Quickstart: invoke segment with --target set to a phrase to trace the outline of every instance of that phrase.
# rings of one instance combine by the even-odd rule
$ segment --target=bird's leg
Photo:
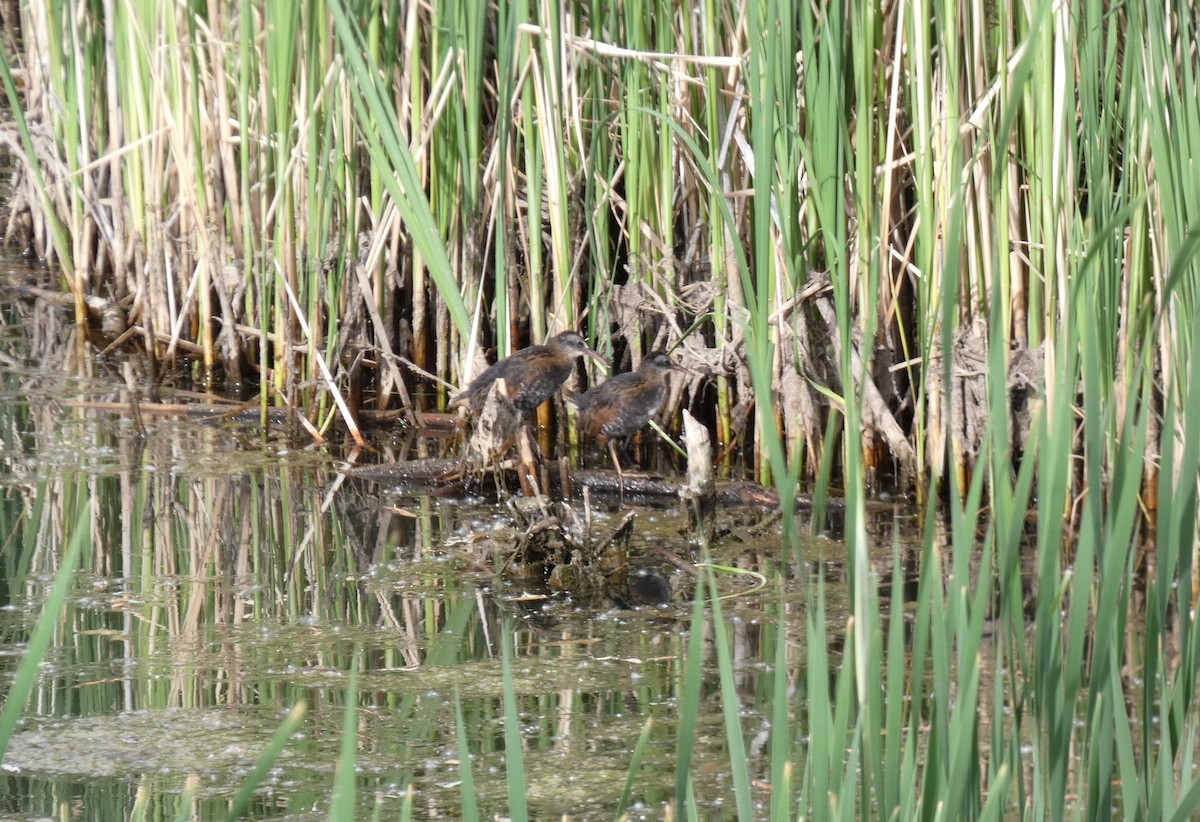
[[[518,435],[518,475],[523,492],[526,496],[535,498],[544,506],[538,482],[538,468],[540,460],[534,454],[534,447],[528,426],[522,425]]]
[[[618,478],[619,500],[619,504],[624,505],[623,492],[623,474],[618,456],[615,438],[610,438],[608,444],[610,453]]]

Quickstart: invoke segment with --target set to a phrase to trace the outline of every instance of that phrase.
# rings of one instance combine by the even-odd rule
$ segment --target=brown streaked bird
[[[587,356],[607,365],[604,358],[588,346],[584,338],[578,332],[568,331],[551,338],[544,344],[529,346],[488,367],[450,401],[450,408],[462,406],[474,411],[481,410],[492,386],[498,379],[503,379],[507,397],[521,414],[527,413],[545,401],[569,376],[578,357]]]
[[[638,370],[617,375],[574,398],[573,402],[580,411],[580,428],[585,435],[596,439],[601,447],[606,440],[620,482],[624,480],[614,441],[634,434],[647,424],[660,410],[666,396],[667,376],[671,371],[690,373],[687,369],[672,362],[664,352],[652,352],[644,358]]]

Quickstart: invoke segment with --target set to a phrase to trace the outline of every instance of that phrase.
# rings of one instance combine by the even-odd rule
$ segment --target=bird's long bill
[[[583,351],[585,355],[594,359],[603,365],[607,368],[608,364],[607,360],[599,353],[589,347],[584,346]]]

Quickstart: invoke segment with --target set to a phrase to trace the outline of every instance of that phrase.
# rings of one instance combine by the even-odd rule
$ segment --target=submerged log
[[[235,404],[231,402],[185,403],[137,402],[137,412],[143,414],[196,417],[205,422],[231,421],[256,423],[262,420],[262,412],[255,399],[252,403]],[[131,402],[91,401],[63,401],[59,404],[65,408],[91,409],[109,412],[126,413],[132,417],[134,410]],[[266,410],[268,423],[281,425],[292,421],[298,416],[296,410],[291,408],[272,407]]]
[[[511,488],[518,483],[517,465],[510,459],[496,465],[496,471],[469,473],[464,470],[462,461],[451,459],[425,459],[347,469],[346,474],[410,492],[428,492],[483,491],[494,490],[497,477]],[[624,495],[663,502],[678,500],[685,486],[683,480],[636,472],[623,472],[623,480],[614,470],[594,469],[570,469],[548,472],[551,494],[561,495],[563,478],[575,494],[586,488],[592,493],[615,497],[620,495],[623,481]],[[713,499],[716,504],[730,506],[776,507],[781,503],[775,490],[750,482],[725,481],[714,483]],[[797,507],[807,507],[812,503],[806,497],[796,499]]]

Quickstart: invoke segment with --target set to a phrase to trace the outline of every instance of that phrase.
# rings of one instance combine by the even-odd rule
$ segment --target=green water
[[[6,690],[63,552],[68,532],[82,510],[91,537],[23,719],[0,766],[0,817],[92,819],[175,819],[186,779],[196,777],[194,818],[219,818],[290,709],[302,701],[308,713],[253,799],[250,819],[324,819],[329,809],[351,667],[357,667],[357,817],[396,818],[407,786],[412,786],[416,818],[456,818],[461,811],[454,694],[459,694],[480,811],[488,818],[507,810],[500,638],[511,631],[529,807],[535,818],[611,819],[640,733],[653,717],[650,743],[634,784],[634,818],[661,818],[675,787],[676,716],[695,575],[661,559],[665,550],[689,565],[698,548],[676,508],[594,506],[592,529],[600,536],[636,510],[629,550],[632,569],[670,584],[670,601],[636,608],[606,597],[571,598],[501,570],[522,526],[504,503],[404,495],[340,472],[335,446],[317,448],[252,425],[208,422],[191,416],[143,413],[144,432],[137,431],[129,412],[95,403],[127,403],[126,375],[141,386],[145,367],[136,356],[107,355],[77,343],[66,315],[26,303],[6,305],[0,344],[0,679]],[[777,625],[778,591],[758,589],[758,577],[725,570],[718,575],[731,631],[752,773],[763,777],[776,643],[787,642],[789,682],[803,683],[804,588],[822,573],[830,619],[844,621],[842,547],[834,535],[807,543],[808,564],[788,574],[789,623]],[[717,817],[733,801],[715,669],[706,671],[692,766],[699,808]],[[777,522],[769,510],[723,510],[714,561],[742,570],[769,573],[782,556]],[[887,577],[897,512],[884,509],[874,515]],[[168,383],[159,399],[177,403],[182,395]],[[582,521],[582,502],[569,503]]]

